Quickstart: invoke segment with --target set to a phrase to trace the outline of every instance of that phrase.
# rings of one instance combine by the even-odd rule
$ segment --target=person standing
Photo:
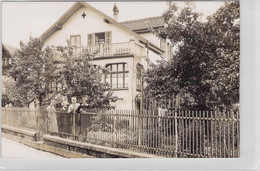
[[[80,122],[81,126],[81,135],[83,136],[87,136],[88,131],[89,133],[89,128],[91,124],[91,117],[89,113],[88,114],[88,110],[90,110],[90,107],[88,103],[87,102],[87,97],[83,97],[82,100],[82,102],[79,107],[77,111],[77,112],[81,114],[81,118]]]
[[[70,128],[69,123],[70,119],[69,121],[69,115],[67,114],[68,108],[69,105],[68,100],[66,96],[63,96],[62,99],[60,112],[60,118],[58,120],[60,119],[60,128],[61,132],[68,133],[69,133],[70,129],[69,131]],[[59,124],[58,125],[59,127]]]
[[[77,103],[77,98],[75,97],[73,97],[71,98],[72,104],[69,105],[68,110],[68,114],[70,114],[69,119],[70,117],[71,128],[73,135],[75,132],[75,135],[78,135],[79,134],[78,123],[79,121],[78,120],[80,119],[80,115],[77,115],[76,117],[76,112],[78,108],[80,105],[81,104]],[[77,131],[76,129],[77,127]]]
[[[54,105],[55,105],[54,101],[51,101],[50,105],[48,106],[46,110],[47,110],[48,114],[47,116],[48,118],[48,131],[53,132],[58,132],[57,119],[56,114],[56,110]]]

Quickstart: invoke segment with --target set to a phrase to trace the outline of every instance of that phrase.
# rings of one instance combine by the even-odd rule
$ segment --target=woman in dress
[[[54,104],[55,104],[54,101],[51,101],[50,105],[47,107],[48,117],[48,131],[53,132],[58,132],[57,119],[56,114],[56,110]]]

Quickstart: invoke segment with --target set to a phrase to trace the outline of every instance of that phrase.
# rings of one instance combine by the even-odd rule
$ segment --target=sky
[[[2,2],[2,43],[19,48],[19,41],[27,42],[30,36],[35,37],[39,37],[44,32],[54,23],[55,23],[60,16],[73,5],[74,2]],[[161,1],[159,2],[116,2],[116,4],[119,10],[119,21],[131,20],[149,17],[158,16],[163,14],[163,12],[167,10],[167,6],[166,2]],[[204,17],[212,14],[224,3],[215,1],[207,2],[195,2],[196,9],[195,10],[204,14]],[[113,13],[112,11],[114,4],[114,2],[89,2],[89,4],[111,17],[113,17]],[[176,2],[178,6],[182,7],[184,3],[180,2]]]

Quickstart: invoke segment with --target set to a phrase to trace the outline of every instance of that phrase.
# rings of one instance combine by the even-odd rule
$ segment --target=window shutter
[[[88,41],[87,45],[90,46],[94,45],[93,44],[93,34],[88,34]]]
[[[112,33],[110,30],[109,32],[105,32],[105,43],[107,44],[111,44],[112,42]]]
[[[93,44],[98,45],[99,44],[98,39],[97,35],[96,37],[95,35],[95,43]]]

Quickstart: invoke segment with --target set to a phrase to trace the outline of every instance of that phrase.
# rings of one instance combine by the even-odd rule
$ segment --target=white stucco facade
[[[83,6],[75,12],[72,16],[70,16],[68,20],[62,25],[62,29],[59,30],[55,32],[49,37],[45,40],[45,44],[52,45],[63,45],[63,46],[67,45],[67,40],[70,40],[70,36],[73,35],[81,35],[81,42],[83,46],[87,46],[87,35],[91,33],[98,33],[111,31],[112,33],[112,43],[129,42],[129,40],[134,38],[134,36],[130,34],[111,23],[108,23],[104,22],[104,17],[91,9],[89,9]],[[86,15],[85,18],[82,17],[83,11]]]
[[[66,19],[66,21],[62,25],[58,25],[60,29],[57,29],[48,36],[44,41],[45,45],[62,46],[66,46],[71,36],[76,36],[80,37],[80,46],[89,46],[88,44],[89,34],[101,33],[110,32],[110,43],[109,49],[114,51],[109,55],[101,55],[93,60],[93,64],[105,67],[110,64],[127,64],[128,77],[124,78],[128,85],[127,87],[120,87],[113,88],[114,95],[122,99],[118,100],[115,104],[117,109],[137,110],[136,101],[136,97],[141,93],[139,88],[137,91],[137,65],[141,64],[146,70],[147,66],[147,58],[150,58],[150,60],[155,61],[161,58],[159,52],[155,52],[156,47],[152,50],[146,46],[148,43],[144,41],[148,41],[156,46],[158,43],[158,38],[151,34],[148,35],[146,39],[127,29],[117,23],[115,23],[98,11],[87,6],[81,5],[81,7],[74,11],[72,15]],[[114,50],[115,51],[119,51],[119,53],[115,54]],[[122,50],[126,50],[126,52],[121,52]],[[85,17],[81,16],[85,13]],[[103,80],[106,81],[104,76]]]

